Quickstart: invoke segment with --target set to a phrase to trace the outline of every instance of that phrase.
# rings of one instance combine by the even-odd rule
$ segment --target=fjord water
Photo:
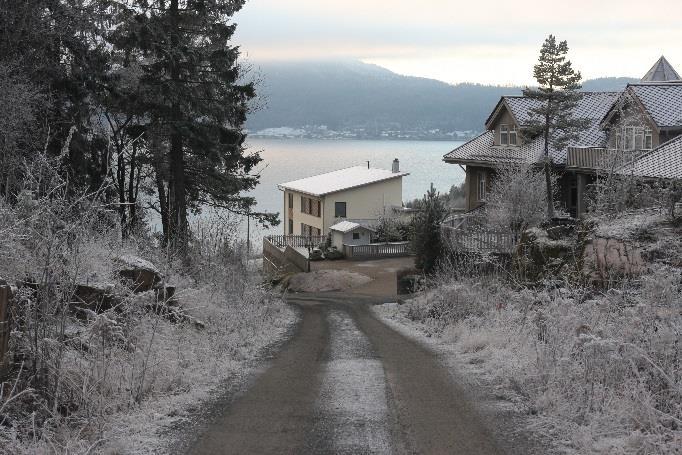
[[[281,212],[283,205],[283,194],[277,189],[278,184],[352,166],[366,166],[368,160],[371,166],[390,170],[393,159],[397,157],[400,161],[400,170],[411,174],[403,179],[403,200],[407,201],[423,196],[432,182],[438,191],[447,192],[453,184],[458,184],[464,180],[464,173],[459,166],[444,163],[441,157],[462,143],[455,141],[347,140],[287,139],[266,139],[248,138],[247,147],[250,152],[260,151],[263,162],[256,168],[261,177],[259,186],[249,194],[257,199],[257,211]],[[254,240],[266,233],[252,225],[251,235]],[[283,231],[281,225],[266,232],[279,234]]]

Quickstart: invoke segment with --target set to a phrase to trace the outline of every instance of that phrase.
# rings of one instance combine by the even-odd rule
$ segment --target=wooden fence
[[[307,256],[298,251],[294,248],[288,245],[281,247],[273,244],[268,237],[263,238],[263,272],[267,275],[279,275],[285,273],[310,272],[310,265]]]
[[[295,248],[304,247],[302,248],[312,247],[316,247],[322,243],[326,242],[327,238],[326,236],[313,236],[291,235],[275,235],[273,236],[267,236],[266,239],[275,246],[283,249],[287,246]]]
[[[515,240],[511,232],[481,228],[477,229],[464,229],[454,228],[443,225],[442,231],[447,243],[452,247],[462,250],[484,253],[511,253],[515,244]]]
[[[395,257],[404,256],[409,255],[409,242],[396,242],[392,243],[369,244],[363,245],[343,245],[343,251],[344,255],[347,259],[370,258]]]
[[[11,329],[10,322],[10,306],[11,289],[10,286],[0,285],[0,379],[4,376],[10,366],[9,355],[9,341]]]
[[[287,245],[284,251],[284,256],[287,262],[294,265],[299,271],[306,272],[310,272],[310,261],[307,254],[305,254],[298,250]]]

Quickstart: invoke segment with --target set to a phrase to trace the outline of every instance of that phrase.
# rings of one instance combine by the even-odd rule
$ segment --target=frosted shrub
[[[405,311],[432,333],[441,334],[456,343],[461,352],[486,369],[494,380],[523,401],[530,412],[539,414],[533,421],[534,430],[555,434],[557,426],[568,437],[566,450],[578,453],[673,453],[682,441],[682,356],[679,351],[682,340],[682,276],[679,269],[665,267],[643,277],[640,284],[628,283],[599,295],[582,288],[515,289],[501,282],[479,277],[479,282],[442,280],[437,287],[411,302]]]

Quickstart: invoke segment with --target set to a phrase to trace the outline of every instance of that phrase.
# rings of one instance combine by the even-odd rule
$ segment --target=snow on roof
[[[663,128],[677,128],[682,127],[682,84],[676,83],[659,83],[655,84],[631,84],[627,86],[635,94],[658,127]]]
[[[361,228],[373,231],[373,229],[355,222],[349,221],[342,221],[330,226],[330,230],[346,233],[350,232],[356,229]]]
[[[281,190],[290,190],[316,196],[321,196],[341,191],[363,186],[409,175],[409,173],[400,172],[396,173],[389,170],[374,168],[368,168],[364,166],[356,166],[310,177],[280,184],[278,187]]]
[[[624,168],[623,173],[630,174],[641,177],[646,177],[670,179],[682,179],[682,136],[678,136],[637,159],[632,163]]]
[[[658,60],[641,80],[643,82],[654,82],[678,80],[682,79],[677,72],[663,55]]]
[[[518,146],[495,146],[493,141],[494,133],[490,130],[443,156],[446,162],[461,163],[471,162],[476,163],[506,164],[515,163],[533,163],[542,160],[544,151],[544,140],[540,137]],[[603,147],[606,142],[606,134],[600,127],[600,121],[620,94],[616,92],[584,92],[574,112],[575,117],[586,119],[589,123],[588,127],[580,132],[578,140],[569,142],[568,146],[595,147]],[[530,120],[530,109],[537,105],[538,101],[522,97],[503,97],[514,117],[522,125]],[[567,155],[566,149],[556,150],[550,146],[549,153],[553,161],[558,164],[565,164]]]

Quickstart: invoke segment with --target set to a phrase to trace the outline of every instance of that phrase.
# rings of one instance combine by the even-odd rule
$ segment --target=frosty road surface
[[[489,430],[469,403],[467,394],[453,383],[448,372],[427,349],[390,328],[375,318],[369,309],[370,300],[356,296],[320,294],[290,296],[289,301],[302,309],[302,317],[297,330],[268,368],[241,397],[237,398],[197,441],[188,453],[195,454],[459,454],[463,455],[502,454]]]

